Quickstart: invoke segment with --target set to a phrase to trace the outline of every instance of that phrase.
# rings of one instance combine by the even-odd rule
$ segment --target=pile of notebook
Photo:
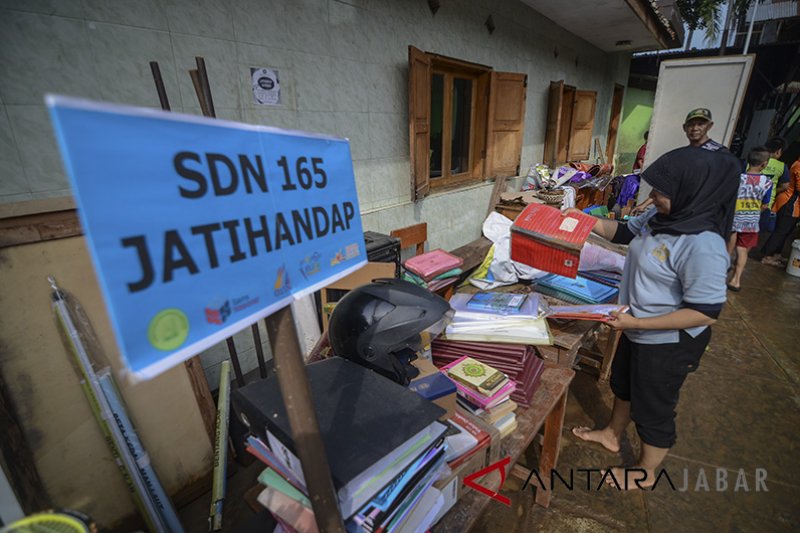
[[[444,366],[440,370],[456,383],[459,405],[468,411],[478,415],[488,411],[496,415],[503,409],[502,416],[497,417],[493,424],[500,433],[501,438],[507,436],[517,427],[516,416],[513,409],[508,410],[511,401],[510,396],[516,388],[516,383],[501,371],[470,357],[465,356]]]
[[[597,270],[593,271],[580,271],[579,275],[585,278],[614,288],[618,288],[621,282],[622,274],[616,272],[601,270]]]
[[[435,291],[457,282],[462,272],[460,268],[463,264],[463,259],[453,255],[441,249],[437,249],[406,260],[403,264],[404,268],[403,279],[429,289]]]
[[[481,292],[474,294],[454,294],[449,303],[455,312],[452,321],[447,327],[444,334],[447,339],[461,341],[530,344],[552,344],[552,338],[546,321],[540,308],[538,295],[494,292]]]
[[[454,341],[439,338],[433,341],[431,346],[434,365],[441,368],[466,356],[489,365],[503,372],[516,386],[510,397],[514,402],[525,407],[529,406],[544,369],[543,361],[537,357],[535,348],[529,345]]]
[[[433,511],[438,501],[432,485],[446,467],[445,425],[438,421],[445,411],[414,392],[352,362],[336,357],[307,365],[310,387],[340,509],[348,532],[415,531],[429,528],[439,513]],[[265,487],[259,499],[287,531],[308,531],[314,521],[304,477],[275,375],[234,391],[232,399],[235,412],[251,431],[246,448],[269,467],[259,479]]]
[[[580,275],[573,279],[553,274],[549,274],[536,280],[536,291],[540,293],[554,297],[569,303],[580,304],[596,304],[613,302],[617,297],[619,290],[614,287],[588,279]]]

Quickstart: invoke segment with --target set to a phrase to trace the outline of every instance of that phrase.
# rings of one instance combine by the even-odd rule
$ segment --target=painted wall
[[[618,159],[617,170],[622,173],[631,171],[637,152],[644,142],[643,135],[648,130],[653,111],[655,92],[628,87],[625,94],[622,119],[619,132],[619,137],[617,149]]]
[[[158,60],[174,112],[201,114],[187,70],[195,68],[195,56],[205,57],[217,114],[224,119],[333,134],[349,138],[365,229],[388,233],[392,229],[422,221],[429,223],[429,248],[453,249],[478,237],[493,183],[484,183],[449,192],[434,193],[418,203],[411,202],[407,110],[407,45],[508,71],[529,74],[521,173],[542,158],[549,82],[555,80],[598,93],[594,133],[604,147],[614,83],[627,83],[629,54],[606,54],[516,0],[447,0],[434,16],[424,0],[141,0],[135,3],[124,0],[0,0],[0,210],[4,203],[70,194],[42,96],[49,92],[155,108],[159,105],[148,62]],[[250,91],[250,67],[278,68],[282,92],[281,106],[256,106]],[[224,345],[202,356],[210,371],[227,353]],[[242,338],[246,372],[255,365],[249,333]],[[497,29],[490,35],[483,24],[490,13]]]

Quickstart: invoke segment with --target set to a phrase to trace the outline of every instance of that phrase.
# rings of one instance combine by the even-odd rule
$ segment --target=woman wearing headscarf
[[[726,299],[726,274],[729,262],[725,241],[731,230],[739,184],[739,164],[736,159],[691,146],[671,151],[657,160],[641,176],[652,188],[653,208],[624,224],[608,219],[598,219],[592,231],[614,242],[630,245],[620,288],[620,303],[629,306],[629,311],[615,316],[609,325],[623,332],[612,366],[611,388],[615,396],[611,419],[604,428],[594,430],[584,427],[574,428],[573,433],[580,439],[599,443],[612,452],[618,452],[625,429],[633,421],[642,444],[638,463],[631,469],[614,468],[604,476],[606,481],[621,488],[648,487],[656,481],[656,470],[676,440],[675,413],[681,386],[689,373],[694,372],[711,337],[711,326],[716,320]]]

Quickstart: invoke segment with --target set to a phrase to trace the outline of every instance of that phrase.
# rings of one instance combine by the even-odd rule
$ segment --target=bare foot
[[[590,442],[595,442],[601,444],[604,448],[613,453],[618,453],[620,450],[620,444],[619,439],[608,427],[597,430],[593,430],[587,427],[574,427],[572,430],[573,435],[582,440]]]
[[[629,490],[646,489],[652,487],[655,482],[655,474],[637,466],[627,467],[629,468],[615,467],[603,471],[601,480],[610,486],[619,490]]]

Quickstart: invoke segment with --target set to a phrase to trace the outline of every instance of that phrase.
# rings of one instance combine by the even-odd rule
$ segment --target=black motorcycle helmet
[[[447,301],[424,288],[399,279],[379,279],[348,292],[334,307],[329,324],[329,339],[335,355],[348,359],[373,370],[402,385],[406,385],[418,374],[418,370],[410,364],[432,339],[442,332],[454,314]]]

